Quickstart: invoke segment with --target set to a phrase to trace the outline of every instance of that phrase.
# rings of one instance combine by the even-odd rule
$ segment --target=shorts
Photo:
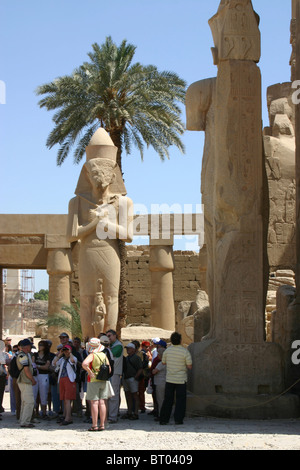
[[[87,383],[87,387],[86,400],[95,401],[97,401],[101,399],[108,399],[109,391],[109,385],[108,381],[99,381],[95,382],[89,382]]]
[[[139,382],[133,377],[129,377],[131,378],[123,379],[123,387],[125,392],[137,393],[139,388]]]
[[[71,382],[68,377],[64,377],[59,380],[59,385],[60,399],[61,401],[66,400],[76,400],[76,384],[75,382]]]
[[[49,381],[49,375],[47,374],[39,374],[36,378],[36,380],[38,384],[38,389],[40,397],[41,405],[45,406],[48,402]]]

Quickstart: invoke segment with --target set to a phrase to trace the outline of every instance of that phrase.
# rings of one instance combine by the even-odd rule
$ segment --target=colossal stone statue
[[[267,183],[264,165],[261,108],[261,75],[257,64],[260,58],[260,47],[259,16],[254,12],[251,0],[222,0],[217,13],[209,21],[214,40],[213,57],[218,69],[217,78],[195,83],[188,89],[186,103],[188,130],[206,130],[202,170],[202,187],[205,222],[205,231],[208,254],[208,292],[211,311],[211,326],[209,334],[201,342],[190,345],[194,365],[189,382],[189,388],[199,399],[196,406],[201,412],[220,416],[253,417],[276,416],[278,403],[273,402],[267,410],[262,405],[262,394],[275,395],[283,392],[282,351],[276,343],[265,343],[265,301],[268,278],[268,267],[266,262],[267,242],[267,208],[265,190]]]
[[[116,163],[117,150],[108,134],[103,128],[99,128],[95,133],[86,149],[87,160],[81,171],[75,192],[76,196],[69,202],[69,214],[67,239],[71,242],[80,241],[80,247],[78,267],[80,296],[80,313],[83,336],[94,337],[108,328],[116,329],[118,318],[118,304],[120,273],[120,261],[118,239],[131,242],[133,237],[132,233],[133,203],[126,195],[126,191],[119,168]]]
[[[268,251],[270,270],[275,271],[279,269],[295,269],[296,250],[295,235],[295,215],[296,211],[295,204],[296,200],[295,163],[295,108],[292,102],[292,93],[291,82],[278,84],[268,87],[267,94],[270,125],[264,129],[264,147],[269,190],[270,207],[270,211],[268,235]]]
[[[214,233],[213,227],[214,201],[214,194],[213,190],[214,186],[215,158],[215,100],[216,78],[211,78],[198,81],[194,83],[188,88],[186,96],[186,107],[187,129],[195,131],[205,131],[205,139],[202,163],[201,180],[202,203],[204,207],[204,224],[205,238],[207,253],[207,262],[206,281],[207,291],[210,301],[210,324],[212,330],[214,323]]]

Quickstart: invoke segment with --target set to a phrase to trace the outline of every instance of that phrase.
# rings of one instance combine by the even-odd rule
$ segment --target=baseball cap
[[[161,340],[157,343],[156,344],[161,346],[165,348],[167,347],[167,343],[163,340]]]
[[[110,343],[109,339],[106,335],[102,335],[100,338],[100,343]]]
[[[33,344],[29,339],[25,339],[21,341],[20,344],[21,347],[30,346],[28,345],[32,346]]]
[[[72,347],[71,346],[67,344],[68,345],[63,345],[62,350],[67,349],[72,350]]]
[[[155,344],[159,344],[160,338],[158,337],[154,338],[153,337],[152,342]]]
[[[127,348],[131,348],[136,349],[136,347],[134,343],[129,343],[124,347]]]
[[[60,334],[59,337],[68,337],[69,339],[69,335],[66,333],[64,332]]]

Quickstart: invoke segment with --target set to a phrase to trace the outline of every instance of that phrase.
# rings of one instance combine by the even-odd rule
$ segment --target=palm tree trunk
[[[121,328],[126,327],[127,311],[127,294],[126,271],[126,264],[127,256],[126,245],[124,241],[119,239],[118,242],[119,247],[120,263],[120,275],[119,298],[119,310],[117,328],[116,328],[119,338],[121,334]],[[110,136],[115,146],[118,148],[116,161],[120,168],[123,180],[124,182],[124,178],[122,170],[122,158],[121,132],[120,130],[110,131]]]

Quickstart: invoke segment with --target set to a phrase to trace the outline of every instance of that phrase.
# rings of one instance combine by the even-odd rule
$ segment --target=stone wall
[[[127,320],[127,324],[146,324],[151,325],[151,280],[149,268],[149,246],[133,246],[129,245],[127,249],[127,270],[126,274],[127,294],[127,303],[128,307]]]
[[[151,274],[149,270],[149,259],[150,253],[149,246],[145,246],[127,245],[127,270],[126,274],[127,284],[127,301],[128,305],[127,324],[146,324],[151,325]],[[175,311],[177,316],[179,302],[183,300],[194,301],[199,287],[205,290],[205,278],[206,264],[200,272],[199,267],[199,254],[192,251],[174,251],[175,270],[173,274],[174,286],[174,295]],[[79,298],[77,267],[78,247],[74,246],[72,250],[73,268],[74,270],[72,278],[72,297]]]
[[[149,268],[149,246],[130,246],[129,244],[127,254],[127,273],[128,307],[127,324],[142,323],[151,325],[151,278]],[[192,251],[174,251],[175,270],[173,274],[175,311],[177,315],[179,303],[184,300],[194,300],[200,285],[202,276],[199,270],[199,254]]]
[[[194,301],[200,288],[205,291],[206,284],[205,280],[206,276],[206,264],[203,271],[199,269],[199,254],[192,251],[175,251],[174,254],[175,263],[174,280],[174,296],[176,317],[178,314],[178,306],[181,301]],[[178,326],[178,317],[177,319],[176,326]]]

